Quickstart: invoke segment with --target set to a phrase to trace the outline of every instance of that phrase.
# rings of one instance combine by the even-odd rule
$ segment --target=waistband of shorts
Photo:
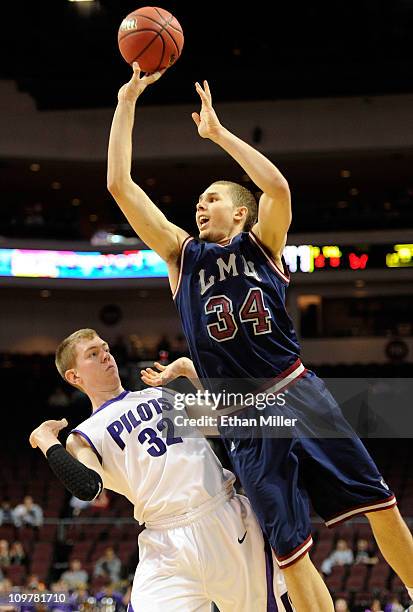
[[[308,371],[306,367],[302,364],[301,359],[297,359],[291,366],[272,379],[267,381],[267,384],[262,386],[254,392],[254,395],[263,394],[275,394],[279,393],[283,390],[285,390],[297,380],[305,375]],[[240,414],[245,410],[246,406],[234,405],[224,408],[218,408],[217,413],[218,417],[225,415],[233,415]]]
[[[231,479],[226,484],[224,488],[215,496],[189,511],[183,514],[167,517],[166,518],[153,521],[145,521],[146,528],[150,529],[163,530],[186,526],[200,519],[205,515],[209,513],[222,504],[234,497],[235,493],[233,485],[233,480]]]

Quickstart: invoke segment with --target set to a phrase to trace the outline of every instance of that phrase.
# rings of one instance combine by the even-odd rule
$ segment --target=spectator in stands
[[[12,591],[13,587],[12,583],[9,579],[2,577],[2,573],[0,569],[0,598],[7,598],[8,594]],[[12,606],[4,605],[0,606],[0,610],[7,612],[16,612],[16,609],[14,605]]]
[[[79,609],[73,606],[72,602],[68,598],[68,601],[62,602],[51,602],[47,608],[47,612],[72,612]],[[67,586],[64,581],[60,580],[55,582],[50,585],[50,592],[59,594],[67,592]]]
[[[404,607],[400,602],[398,597],[396,596],[392,596],[389,602],[385,605],[384,610],[384,612],[404,612]]]
[[[338,598],[335,602],[334,606],[335,612],[350,612],[346,599],[342,598]]]
[[[7,540],[3,539],[1,540],[0,541],[0,569],[3,570],[9,567],[10,563],[10,559],[9,544]]]
[[[369,544],[367,540],[362,538],[357,541],[357,545],[354,563],[357,564],[361,564],[374,565],[378,563],[379,559],[373,553],[369,548]]]
[[[348,543],[343,539],[338,539],[335,550],[324,560],[321,566],[321,571],[325,574],[330,574],[332,569],[335,565],[339,565],[339,566],[352,564],[354,560],[354,556],[352,551],[349,547]]]
[[[26,585],[28,589],[33,590],[42,590],[44,586],[42,582],[39,579],[38,575],[36,574],[30,574],[27,578]]]
[[[169,354],[171,347],[170,342],[167,336],[165,334],[163,335],[162,335],[156,347],[156,353],[157,357],[161,352],[166,352]]]
[[[6,498],[1,502],[0,511],[0,525],[5,524],[13,524],[14,526],[14,511],[11,506],[10,499]]]
[[[111,583],[116,583],[120,580],[121,567],[121,563],[120,559],[116,556],[112,547],[108,547],[105,551],[104,556],[97,560],[94,571],[94,576],[105,576],[109,578]]]
[[[138,361],[145,358],[146,354],[146,349],[143,341],[141,337],[136,334],[132,334],[129,338],[130,344],[130,348],[129,353],[132,361]]]
[[[380,600],[378,599],[374,599],[371,604],[370,607],[365,610],[365,612],[383,612],[383,611]]]
[[[60,386],[57,386],[48,399],[48,405],[53,408],[65,408],[70,405],[70,400],[67,394],[63,390]]]
[[[25,496],[23,503],[18,505],[15,509],[14,512],[15,525],[18,527],[25,526],[29,526],[38,528],[42,526],[43,522],[43,511],[41,507],[33,502],[33,498],[30,496]]]
[[[91,596],[87,589],[86,584],[82,585],[79,585],[77,589],[73,591],[69,598],[69,601],[72,606],[72,610],[80,610],[85,602],[89,602],[89,605],[95,603],[95,599],[91,597]]]
[[[28,559],[23,547],[22,543],[18,541],[15,541],[10,548],[10,565],[22,565],[27,566],[28,562]]]
[[[114,609],[109,607],[114,604],[116,611],[123,607],[123,595],[120,591],[116,591],[112,585],[107,585],[109,586],[104,587],[101,591],[96,594],[96,599],[106,610],[105,605],[112,609]]]
[[[87,509],[90,505],[90,501],[81,500],[75,496],[72,496],[70,500],[69,504],[72,509],[72,516],[79,516],[82,511],[83,510]]]
[[[95,515],[99,515],[102,511],[108,510],[110,503],[110,499],[107,493],[106,489],[103,489],[99,496],[90,503],[90,508],[94,516]]]
[[[60,580],[63,580],[66,584],[69,590],[73,590],[88,583],[89,579],[88,573],[83,568],[82,570],[82,565],[79,559],[74,559],[70,562],[69,569],[62,573]]]

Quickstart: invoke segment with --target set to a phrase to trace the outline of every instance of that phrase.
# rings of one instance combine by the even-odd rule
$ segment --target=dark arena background
[[[61,381],[54,367],[54,350],[61,339],[80,327],[92,327],[111,344],[125,388],[140,389],[140,367],[188,353],[171,297],[164,264],[135,234],[106,189],[107,141],[118,89],[131,75],[117,48],[117,30],[123,17],[139,6],[135,2],[110,0],[56,1],[2,6],[0,45],[0,380],[1,384],[0,533],[0,594],[15,591],[63,591],[61,575],[68,570],[84,571],[72,592],[72,607],[0,607],[5,610],[126,610],[138,557],[137,538],[143,527],[134,522],[131,504],[109,490],[98,502],[81,507],[55,478],[41,453],[30,448],[27,436],[44,419],[67,417],[70,429],[87,417],[91,409],[86,397]],[[173,2],[161,5],[179,18],[186,40],[181,59],[139,99],[135,118],[133,176],[170,220],[195,235],[194,211],[199,194],[213,181],[224,178],[258,191],[236,163],[210,142],[199,138],[190,114],[200,108],[193,82],[208,78],[218,115],[225,126],[270,158],[288,179],[292,195],[293,219],[285,254],[292,278],[287,304],[301,341],[303,363],[325,379],[412,379],[413,373],[413,0],[361,0],[357,2],[264,3],[210,2],[205,4]],[[338,612],[372,610],[401,611],[409,606],[406,589],[378,552],[367,521],[360,517],[329,531],[314,512],[312,559],[324,575]],[[413,472],[411,460],[413,425],[380,438],[367,426],[364,441],[397,499],[408,526],[413,527]],[[39,527],[20,526],[9,513],[29,495],[44,512]],[[110,547],[121,563],[112,577],[95,566]],[[353,561],[329,568],[324,562],[336,548],[351,550]],[[369,563],[355,563],[360,550],[368,549]],[[211,442],[225,464],[229,463],[218,440]],[[8,558],[19,541],[25,553]]]

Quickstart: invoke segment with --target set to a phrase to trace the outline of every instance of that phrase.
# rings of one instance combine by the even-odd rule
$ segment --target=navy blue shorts
[[[237,415],[241,418],[257,417],[258,425],[249,429],[242,425],[220,425],[220,432],[234,468],[251,503],[263,531],[272,546],[279,566],[285,568],[300,559],[312,546],[309,499],[318,514],[323,518],[327,526],[332,526],[365,512],[387,509],[395,505],[396,501],[363,444],[345,419],[337,403],[325,386],[324,382],[311,372],[307,373],[288,387],[285,406],[270,406],[258,411],[254,408],[245,409]],[[269,416],[296,419],[295,427],[281,427],[268,425]],[[260,424],[263,419],[266,425]]]

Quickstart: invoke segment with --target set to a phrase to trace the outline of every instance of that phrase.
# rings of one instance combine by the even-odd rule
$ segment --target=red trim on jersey
[[[325,521],[326,526],[330,528],[342,523],[358,515],[366,513],[389,509],[397,505],[397,501],[394,495],[392,495],[379,501],[367,504],[365,503],[354,507],[333,516]]]
[[[303,365],[299,358],[290,366],[284,371],[279,374],[275,377],[264,384],[258,389],[257,393],[264,391],[269,388],[277,384],[277,382],[281,382],[282,380],[290,375],[301,366]],[[304,370],[285,385],[281,389],[285,389],[308,372],[307,368],[304,368]]]
[[[193,240],[193,237],[189,236],[187,236],[187,237],[184,241],[181,248],[180,261],[180,268],[177,285],[172,295],[173,300],[175,300],[177,294],[181,284],[183,267],[184,258],[184,254],[186,247],[189,242],[189,241]]]
[[[268,261],[272,268],[278,275],[282,280],[288,284],[290,281],[290,277],[289,272],[287,267],[287,272],[281,271],[267,251],[267,249],[255,234],[250,229],[249,235],[250,237],[258,247],[264,255]]]
[[[310,534],[303,543],[296,547],[291,552],[286,555],[282,556],[277,556],[274,550],[274,555],[279,566],[282,569],[289,567],[295,563],[305,555],[310,549],[313,545],[312,535]]]

